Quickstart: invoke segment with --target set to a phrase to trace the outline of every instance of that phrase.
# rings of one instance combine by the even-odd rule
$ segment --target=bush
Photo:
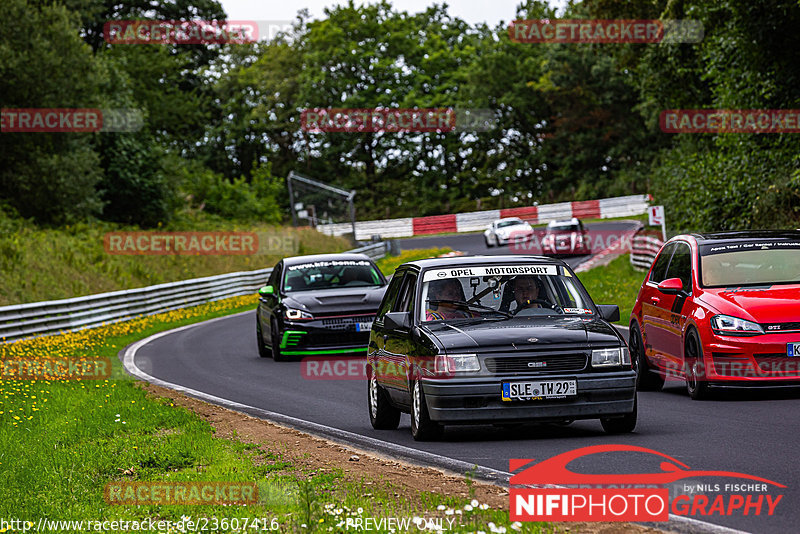
[[[758,146],[757,142],[747,141],[737,144],[732,143],[719,147],[708,141],[684,141],[676,148],[666,153],[655,169],[652,181],[652,192],[657,203],[664,203],[668,221],[674,221],[671,231],[719,231],[758,228],[796,227],[800,219],[800,174],[798,157],[788,150],[775,146]]]
[[[250,183],[243,177],[230,181],[223,176],[206,168],[196,167],[192,169],[184,169],[184,176],[182,190],[189,204],[190,208],[231,219],[247,221],[258,221],[272,224],[280,223],[283,218],[277,200],[282,188],[282,181],[272,176],[268,166],[261,166],[254,170]]]

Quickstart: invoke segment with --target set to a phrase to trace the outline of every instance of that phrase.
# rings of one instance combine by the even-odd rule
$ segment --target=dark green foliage
[[[693,44],[536,44],[511,42],[506,24],[472,26],[450,14],[443,4],[410,14],[384,0],[364,7],[351,2],[329,8],[322,19],[313,20],[303,11],[284,35],[255,45],[110,45],[102,39],[103,22],[115,19],[219,19],[225,16],[217,0],[146,1],[66,0],[62,5],[38,0],[6,0],[0,4],[2,19],[17,21],[0,27],[0,106],[133,108],[146,119],[140,132],[107,134],[3,134],[0,155],[0,202],[41,223],[60,224],[96,217],[148,227],[200,211],[224,218],[279,222],[289,215],[284,179],[291,170],[357,192],[357,216],[361,219],[435,214],[650,192],[666,207],[670,228],[700,230],[799,225],[798,134],[667,134],[660,131],[657,117],[664,109],[800,109],[800,32],[800,5],[791,0],[699,0],[673,1],[585,0],[568,3],[563,18],[692,19],[703,22],[705,38]],[[301,110],[309,108],[466,108],[490,110],[496,122],[492,130],[435,133],[308,133],[300,127]],[[557,14],[545,1],[527,0],[504,19],[553,18]]]

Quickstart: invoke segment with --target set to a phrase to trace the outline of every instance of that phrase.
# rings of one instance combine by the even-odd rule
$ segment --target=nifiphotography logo
[[[772,516],[784,496],[780,491],[785,485],[760,477],[731,471],[695,470],[676,459],[655,450],[631,445],[610,444],[580,448],[531,465],[535,460],[523,459],[510,459],[510,469],[513,474],[510,480],[510,520],[515,521],[668,521],[670,513],[680,516],[702,517],[723,516]],[[567,468],[571,462],[584,466],[589,455],[620,452],[653,455],[660,463],[658,472],[625,474],[583,474]]]

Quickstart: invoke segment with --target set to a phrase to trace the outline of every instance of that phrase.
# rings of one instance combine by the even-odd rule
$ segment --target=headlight
[[[624,365],[630,365],[630,356],[627,348],[624,347],[620,348],[616,348],[598,349],[592,350],[592,367],[606,367]]]
[[[475,372],[480,370],[480,364],[476,354],[454,354],[450,355],[440,354],[435,357],[435,369],[436,374],[448,375],[457,372]]]
[[[745,336],[751,336],[763,334],[765,333],[762,327],[757,323],[731,316],[723,315],[717,315],[711,318],[711,324],[713,332],[718,335]]]
[[[300,310],[296,309],[288,308],[285,313],[285,317],[290,320],[312,320],[314,319],[313,315],[307,312]]]

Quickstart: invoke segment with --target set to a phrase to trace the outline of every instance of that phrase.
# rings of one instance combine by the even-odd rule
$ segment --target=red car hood
[[[706,288],[700,300],[721,314],[726,314],[761,323],[771,323],[800,322],[800,283],[790,285],[777,285],[760,288],[749,288],[745,287],[734,289],[724,288],[710,289]]]

